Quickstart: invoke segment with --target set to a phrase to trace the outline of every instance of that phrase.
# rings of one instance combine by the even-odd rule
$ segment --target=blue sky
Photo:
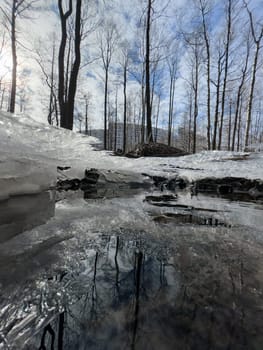
[[[23,44],[34,49],[38,44],[46,59],[51,56],[51,39],[52,33],[56,33],[59,44],[60,27],[56,12],[56,1],[50,0],[46,1],[42,0],[37,4],[42,6],[42,10],[34,13],[34,20],[31,19],[20,21],[18,35]],[[103,18],[110,18],[116,23],[121,37],[131,42],[131,47],[138,45],[141,33],[138,27],[138,21],[142,14],[146,1],[133,0],[135,1],[114,0],[105,2],[108,10],[103,14]],[[191,0],[170,1],[165,13],[159,14],[158,9],[165,7],[165,1],[155,0],[157,21],[153,22],[158,32],[162,32],[163,36],[160,40],[160,44],[178,30],[181,23],[184,28],[191,30]],[[97,126],[102,126],[103,104],[103,69],[99,59],[82,70],[79,86],[80,95],[88,92],[92,93],[92,122]],[[31,97],[31,107],[37,119],[45,119],[44,106],[48,90],[40,77],[41,73],[36,63],[32,57],[33,53],[19,48],[20,71],[26,68],[31,69],[31,76],[29,80],[30,91],[34,92]],[[189,51],[180,49],[179,78],[176,84],[176,97],[175,104],[176,118],[180,118],[185,108],[186,102],[186,82],[189,77]],[[211,22],[213,45],[216,45],[215,34],[221,31],[225,21],[224,12],[222,5],[223,1],[215,1],[216,5]],[[168,99],[168,79],[167,70],[162,59],[159,69],[163,69],[161,115],[164,120],[167,115]],[[83,49],[89,52],[91,57],[98,55],[97,35],[93,32],[83,44]],[[118,49],[115,54],[112,64],[110,76],[110,89],[114,91],[117,78],[114,73],[121,69]],[[263,18],[263,0],[250,0],[249,5],[259,20]],[[140,87],[135,78],[130,74],[128,93],[133,95],[140,92]],[[122,89],[120,84],[118,100],[122,102]],[[203,102],[201,97],[200,102],[200,118],[204,113],[202,109]],[[204,81],[200,80],[200,88],[204,90]],[[244,21],[248,19],[243,11]],[[242,4],[242,0],[237,0],[238,4]]]

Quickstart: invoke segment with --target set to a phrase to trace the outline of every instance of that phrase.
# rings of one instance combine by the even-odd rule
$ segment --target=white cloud
[[[19,27],[18,38],[22,45],[18,50],[18,58],[20,69],[29,69],[28,86],[30,93],[30,104],[28,108],[33,110],[33,117],[39,120],[46,120],[46,112],[43,108],[43,103],[48,95],[48,88],[43,82],[40,69],[34,59],[32,59],[36,46],[40,46],[44,58],[50,59],[51,55],[52,39],[52,33],[56,32],[57,38],[57,48],[59,44],[60,34],[60,27],[59,20],[55,11],[57,2],[54,0],[40,0],[38,3],[38,8],[30,14],[32,18],[18,20]],[[103,1],[107,8],[107,12],[103,14],[102,7],[102,2],[98,14],[106,18],[111,18],[116,24],[121,38],[129,41],[134,44],[139,42],[139,35],[137,29],[138,22],[143,14],[143,9],[146,5],[145,1],[136,0],[132,1],[114,0],[109,2]],[[103,85],[104,73],[100,59],[99,59],[81,70],[80,74],[78,99],[84,94],[92,93],[92,103],[90,112],[94,127],[101,127],[103,122]],[[175,1],[166,1],[169,3],[166,14],[158,18],[158,32],[161,27],[164,35],[164,39],[160,39],[161,42],[177,30],[177,23],[176,10],[181,9],[180,13],[185,14],[188,19],[182,16],[182,21],[187,21],[186,26],[190,32],[191,28],[191,6],[189,0],[179,0]],[[184,78],[188,75],[189,69],[187,62],[187,52],[180,53],[180,77],[176,84],[175,109],[179,114],[185,107],[185,101],[186,91]],[[92,32],[83,44],[83,52],[91,57],[95,57],[98,53],[98,39],[96,33]],[[223,2],[216,2],[221,9],[217,10],[213,23],[212,41],[217,42],[215,39],[217,33],[221,31],[225,19],[223,15],[222,6]],[[168,85],[167,74],[165,71],[164,76],[164,88],[162,96],[160,116],[167,117],[168,101]],[[120,67],[118,61],[118,54],[116,50],[111,69],[109,82],[110,90],[115,91],[116,78],[115,71]],[[134,95],[140,92],[139,84],[133,80],[129,80],[128,91],[130,95]],[[250,2],[251,8],[257,9],[257,14],[263,13],[262,4],[262,0],[254,0]],[[156,12],[165,7],[166,2],[155,0],[157,5]],[[120,107],[123,100],[122,88],[120,84],[118,96]],[[115,93],[113,93],[112,100],[114,100]],[[81,104],[79,108],[83,108]]]

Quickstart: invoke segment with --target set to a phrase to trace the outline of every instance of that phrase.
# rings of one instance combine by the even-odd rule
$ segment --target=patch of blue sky
[[[96,74],[91,73],[93,72],[87,71],[86,73],[86,77],[92,78],[96,80],[97,79],[95,75]]]
[[[222,2],[220,1],[221,2],[217,2],[214,7],[210,14],[210,24],[212,28],[214,28],[219,25],[221,25],[224,20],[226,17],[226,13]]]
[[[57,3],[52,3],[50,7],[51,11],[58,15],[59,13],[58,7]]]
[[[123,16],[126,22],[130,22],[132,17],[131,16],[128,12],[125,11],[123,14]]]

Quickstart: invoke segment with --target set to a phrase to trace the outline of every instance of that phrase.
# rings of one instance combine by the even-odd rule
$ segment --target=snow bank
[[[162,175],[168,177],[172,177],[178,174],[191,180],[207,177],[224,177],[228,176],[243,177],[254,179],[263,179],[263,153],[245,153],[210,151],[194,155],[172,158],[160,158],[156,157],[132,159],[110,155],[110,152],[94,150],[93,145],[98,143],[98,139],[37,122],[26,115],[11,115],[0,111],[0,199],[16,194],[38,192],[55,184],[57,173],[57,166],[71,166],[73,170],[69,171],[70,176],[83,177],[85,168],[93,168],[120,171],[127,171],[135,173],[146,173],[152,175]]]
[[[252,179],[263,180],[263,153],[254,153],[215,151],[204,151],[197,154],[179,157],[169,158],[141,158],[125,161],[123,166],[126,170],[131,169],[136,169],[137,172],[143,172],[153,175],[167,176],[165,177],[172,178],[176,174],[190,181],[194,181],[198,179],[209,177],[219,178],[228,177],[242,177]]]

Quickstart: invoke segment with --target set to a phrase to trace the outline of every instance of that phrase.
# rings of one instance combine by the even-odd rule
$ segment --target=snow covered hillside
[[[71,175],[82,177],[86,168],[92,168],[131,172],[139,174],[144,173],[152,175],[163,175],[167,177],[173,177],[175,172],[191,181],[197,179],[205,177],[225,177],[232,176],[263,180],[263,153],[245,153],[212,151],[178,158],[148,158],[130,159],[122,157],[112,156],[108,151],[95,151],[92,145],[98,142],[95,138],[82,135],[63,129],[39,123],[28,116],[20,115],[11,115],[7,113],[0,112],[0,145],[1,149],[0,156],[0,198],[5,198],[11,195],[25,193],[33,193],[41,191],[55,184],[57,175],[57,166],[71,166]]]

